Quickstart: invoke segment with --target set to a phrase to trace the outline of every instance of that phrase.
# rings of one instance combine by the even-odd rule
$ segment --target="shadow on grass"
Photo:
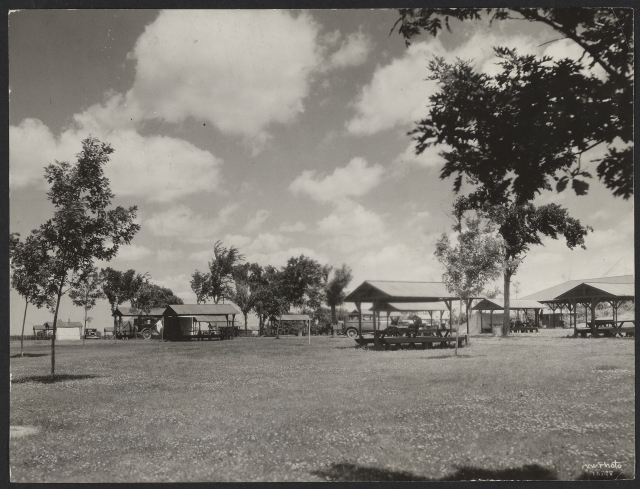
[[[57,374],[52,381],[51,375],[46,375],[30,376],[12,380],[12,384],[37,383],[48,384],[67,381],[72,380],[78,380],[96,378],[100,376],[92,374]]]
[[[48,356],[51,354],[47,353],[24,353],[24,355],[22,355],[19,353],[17,354],[11,355],[10,359],[11,358],[20,358],[24,356],[25,357],[39,357]]]
[[[348,481],[352,482],[361,481],[458,481],[481,480],[558,480],[556,472],[538,465],[527,465],[517,468],[494,470],[471,467],[464,467],[457,469],[454,473],[438,479],[430,478],[403,471],[396,471],[371,467],[367,467],[346,463],[334,464],[326,469],[315,471],[311,474],[333,481]]]

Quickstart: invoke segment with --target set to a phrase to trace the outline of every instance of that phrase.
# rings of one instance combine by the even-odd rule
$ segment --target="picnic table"
[[[407,344],[414,348],[418,345],[422,345],[423,348],[432,348],[438,345],[445,347],[448,343],[455,343],[456,339],[455,335],[450,335],[450,330],[440,330],[440,334],[427,334],[420,336],[378,336],[378,341],[381,346],[387,349],[394,345],[399,346],[403,344]],[[361,337],[355,338],[356,343],[362,346],[375,343],[375,337]],[[460,334],[457,340],[459,346],[469,343],[467,334]]]
[[[620,336],[635,337],[635,320],[624,320],[602,319],[595,319],[595,321],[587,322],[588,329],[578,330],[583,337],[590,332],[595,337],[600,337],[601,332],[604,337],[613,337]]]

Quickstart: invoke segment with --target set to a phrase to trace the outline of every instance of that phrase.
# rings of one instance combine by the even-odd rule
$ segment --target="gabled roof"
[[[201,316],[196,316],[194,317],[195,321],[200,322],[216,322],[225,321],[224,317],[221,319],[219,315],[203,315]]]
[[[415,312],[422,311],[448,311],[448,308],[444,302],[409,302],[405,303],[381,303],[376,306],[376,310],[381,311]],[[373,308],[368,309],[372,310]]]
[[[164,315],[193,316],[200,316],[236,314],[241,314],[241,312],[234,304],[186,304],[182,305],[169,305],[164,311]]]
[[[557,299],[581,299],[597,297],[614,299],[633,299],[635,295],[635,284],[613,283],[603,283],[585,282],[576,286],[557,297]]]
[[[82,328],[82,323],[78,322],[66,322],[58,320],[56,326],[56,328]],[[48,321],[44,323],[44,325],[47,329],[52,328],[53,328],[53,321]]]
[[[613,284],[635,284],[634,275],[623,275],[619,276],[594,278],[590,279],[571,280],[523,297],[522,299],[539,301],[544,302],[552,302],[559,296],[579,285],[583,283],[598,283],[602,284],[606,283]]]
[[[146,316],[162,316],[166,308],[152,308],[148,314],[136,308],[124,306],[118,306],[112,315],[127,316],[137,316],[141,315]]]
[[[39,330],[45,330],[48,328],[44,325],[34,325],[33,328],[34,331]]]
[[[437,302],[446,299],[458,299],[456,295],[448,291],[444,283],[440,282],[421,282],[399,281],[371,281],[369,280],[364,282],[353,291],[345,298],[345,302],[371,302],[374,300],[389,302]]]
[[[484,298],[478,304],[471,308],[473,310],[504,310],[504,298],[492,298],[494,299]],[[545,305],[533,300],[519,299],[510,299],[510,309],[542,309],[546,307]]]

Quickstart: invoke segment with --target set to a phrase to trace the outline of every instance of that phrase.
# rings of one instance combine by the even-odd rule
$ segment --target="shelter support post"
[[[574,333],[574,337],[577,337],[577,320],[576,313],[577,305],[575,300],[571,299],[570,301],[573,313],[574,318],[573,325]]]
[[[449,331],[451,335],[452,321],[452,316],[453,318],[452,309],[452,300],[444,300],[444,302],[448,309],[450,315],[449,326]]]
[[[355,304],[359,314],[358,315],[358,329],[359,337],[362,337],[362,319],[361,306],[361,302],[356,302]]]
[[[372,316],[373,322],[374,342],[374,346],[377,347],[379,346],[378,333],[376,321],[377,312],[376,308],[377,304],[377,300],[373,300],[372,311],[373,312]]]

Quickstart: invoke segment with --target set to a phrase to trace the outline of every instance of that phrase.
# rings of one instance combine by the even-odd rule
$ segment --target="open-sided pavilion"
[[[354,302],[359,313],[359,336],[362,337],[362,315],[361,306],[363,302],[372,304],[374,336],[374,344],[378,346],[379,332],[379,310],[385,304],[430,303],[444,303],[451,316],[453,301],[463,299],[448,291],[445,284],[441,282],[386,281],[367,280],[346,296],[345,302]],[[449,329],[451,332],[451,323]]]
[[[533,300],[517,299],[511,299],[509,306],[510,309],[518,312],[522,310],[525,314],[529,310],[533,310],[535,318],[535,329],[537,330],[540,326],[540,321],[541,311],[546,307],[541,303]],[[483,311],[490,310],[490,325],[493,326],[493,311],[504,311],[504,298],[484,298],[477,304],[471,308],[472,310]],[[483,329],[482,320],[482,314],[480,314],[481,330]]]
[[[578,335],[579,331],[577,325],[577,308],[582,305],[585,309],[585,320],[592,334],[597,334],[596,308],[599,303],[609,303],[612,308],[612,320],[608,321],[615,328],[620,326],[617,316],[618,309],[623,302],[635,300],[635,282],[634,275],[620,275],[622,276],[606,277],[569,281],[524,297],[523,299],[535,300],[545,304],[554,311],[560,307],[561,312],[565,307],[569,311],[570,323],[574,329],[574,335]]]
[[[428,312],[432,323],[433,321],[433,312],[439,312],[440,314],[439,319],[441,323],[444,312],[448,310],[447,305],[443,302],[424,302],[402,303],[395,302],[391,303],[381,302],[378,306],[378,320],[380,312],[386,312],[387,320],[387,325],[389,322],[389,317],[411,312]],[[373,308],[368,309],[373,311]]]

